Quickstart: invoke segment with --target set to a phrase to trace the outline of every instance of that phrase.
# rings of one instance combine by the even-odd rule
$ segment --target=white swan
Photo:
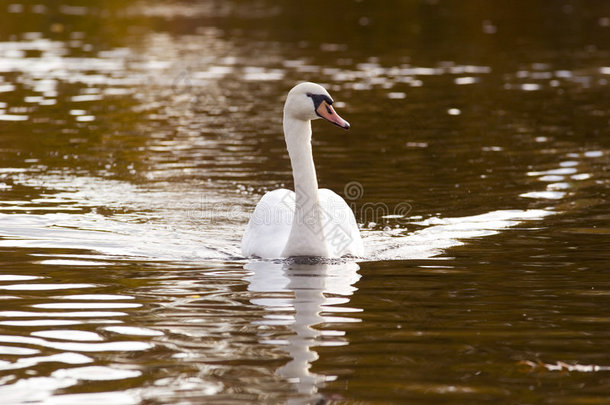
[[[333,101],[328,92],[318,84],[306,82],[296,85],[288,94],[284,108],[283,127],[288,151],[292,167],[295,190],[279,189],[266,193],[258,203],[244,233],[241,246],[243,255],[247,257],[256,256],[263,258],[281,258],[297,256],[312,256],[328,258],[338,258],[346,255],[363,256],[364,252],[363,244],[353,212],[340,196],[328,189],[319,189],[313,159],[311,141],[311,120],[322,118],[345,129],[349,129],[349,123],[341,118],[334,110],[332,106]]]

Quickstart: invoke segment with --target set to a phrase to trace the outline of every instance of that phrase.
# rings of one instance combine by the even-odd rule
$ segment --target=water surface
[[[368,2],[312,2],[296,5],[271,2],[124,2],[16,3],[0,7],[5,24],[0,30],[0,295],[0,393],[7,403],[67,404],[72,403],[368,403],[607,403],[608,397],[609,222],[608,187],[610,102],[608,98],[610,7],[604,2],[522,2],[481,6],[434,1],[389,2],[382,7]],[[365,259],[330,263],[270,262],[242,259],[238,243],[255,204],[265,191],[293,185],[281,129],[281,110],[286,92],[300,79],[323,83],[335,97],[337,110],[353,125],[349,132],[315,121],[314,151],[320,184],[341,194],[355,211],[367,250]]]

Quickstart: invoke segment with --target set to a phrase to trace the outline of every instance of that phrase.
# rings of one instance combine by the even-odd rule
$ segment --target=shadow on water
[[[320,324],[332,325],[338,322],[359,322],[358,318],[351,316],[338,317],[334,313],[345,313],[350,314],[360,312],[362,309],[345,307],[349,302],[349,298],[357,289],[353,286],[360,278],[358,272],[359,266],[353,262],[347,262],[340,264],[322,264],[277,263],[262,261],[252,261],[243,267],[253,273],[245,279],[250,283],[248,287],[249,291],[266,293],[264,298],[253,299],[252,303],[264,307],[267,313],[259,322],[264,325],[287,325],[294,334],[280,337],[272,337],[260,343],[278,345],[289,354],[291,360],[277,370],[278,374],[295,385],[299,394],[306,394],[309,398],[318,392],[319,387],[334,376],[320,375],[310,372],[311,364],[319,358],[314,348],[319,345],[340,346],[348,344],[343,337],[344,331],[326,329],[322,331],[316,328]],[[275,298],[273,294],[282,294]],[[284,293],[291,293],[288,297]]]

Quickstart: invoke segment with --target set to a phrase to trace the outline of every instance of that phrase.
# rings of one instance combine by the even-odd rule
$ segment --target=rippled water
[[[608,174],[610,150],[609,46],[610,8],[605,2],[495,2],[482,7],[441,1],[317,2],[295,5],[272,2],[59,2],[0,4],[0,125],[0,393],[3,403],[77,404],[86,403],[423,403],[607,403],[609,398],[608,311],[610,303]],[[353,125],[348,133],[320,122],[314,123],[314,151],[320,184],[343,195],[360,222],[367,255],[356,262],[307,263],[251,261],[241,257],[238,244],[253,207],[266,190],[293,185],[281,129],[282,102],[288,89],[299,80],[313,80],[329,87],[338,111]]]

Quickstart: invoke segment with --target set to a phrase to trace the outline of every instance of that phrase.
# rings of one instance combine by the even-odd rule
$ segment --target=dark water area
[[[604,404],[610,402],[610,204],[608,200],[610,177],[610,4],[606,1],[314,1],[305,2],[239,1],[170,2],[69,1],[7,2],[0,6],[0,250],[0,404],[179,404],[221,403]],[[337,111],[352,124],[349,133],[322,122],[313,122],[314,155],[319,183],[343,196],[359,221],[367,255],[359,260],[312,264],[244,259],[238,246],[250,215],[264,191],[292,186],[292,175],[281,129],[283,101],[288,90],[303,79],[321,83],[333,94]]]

